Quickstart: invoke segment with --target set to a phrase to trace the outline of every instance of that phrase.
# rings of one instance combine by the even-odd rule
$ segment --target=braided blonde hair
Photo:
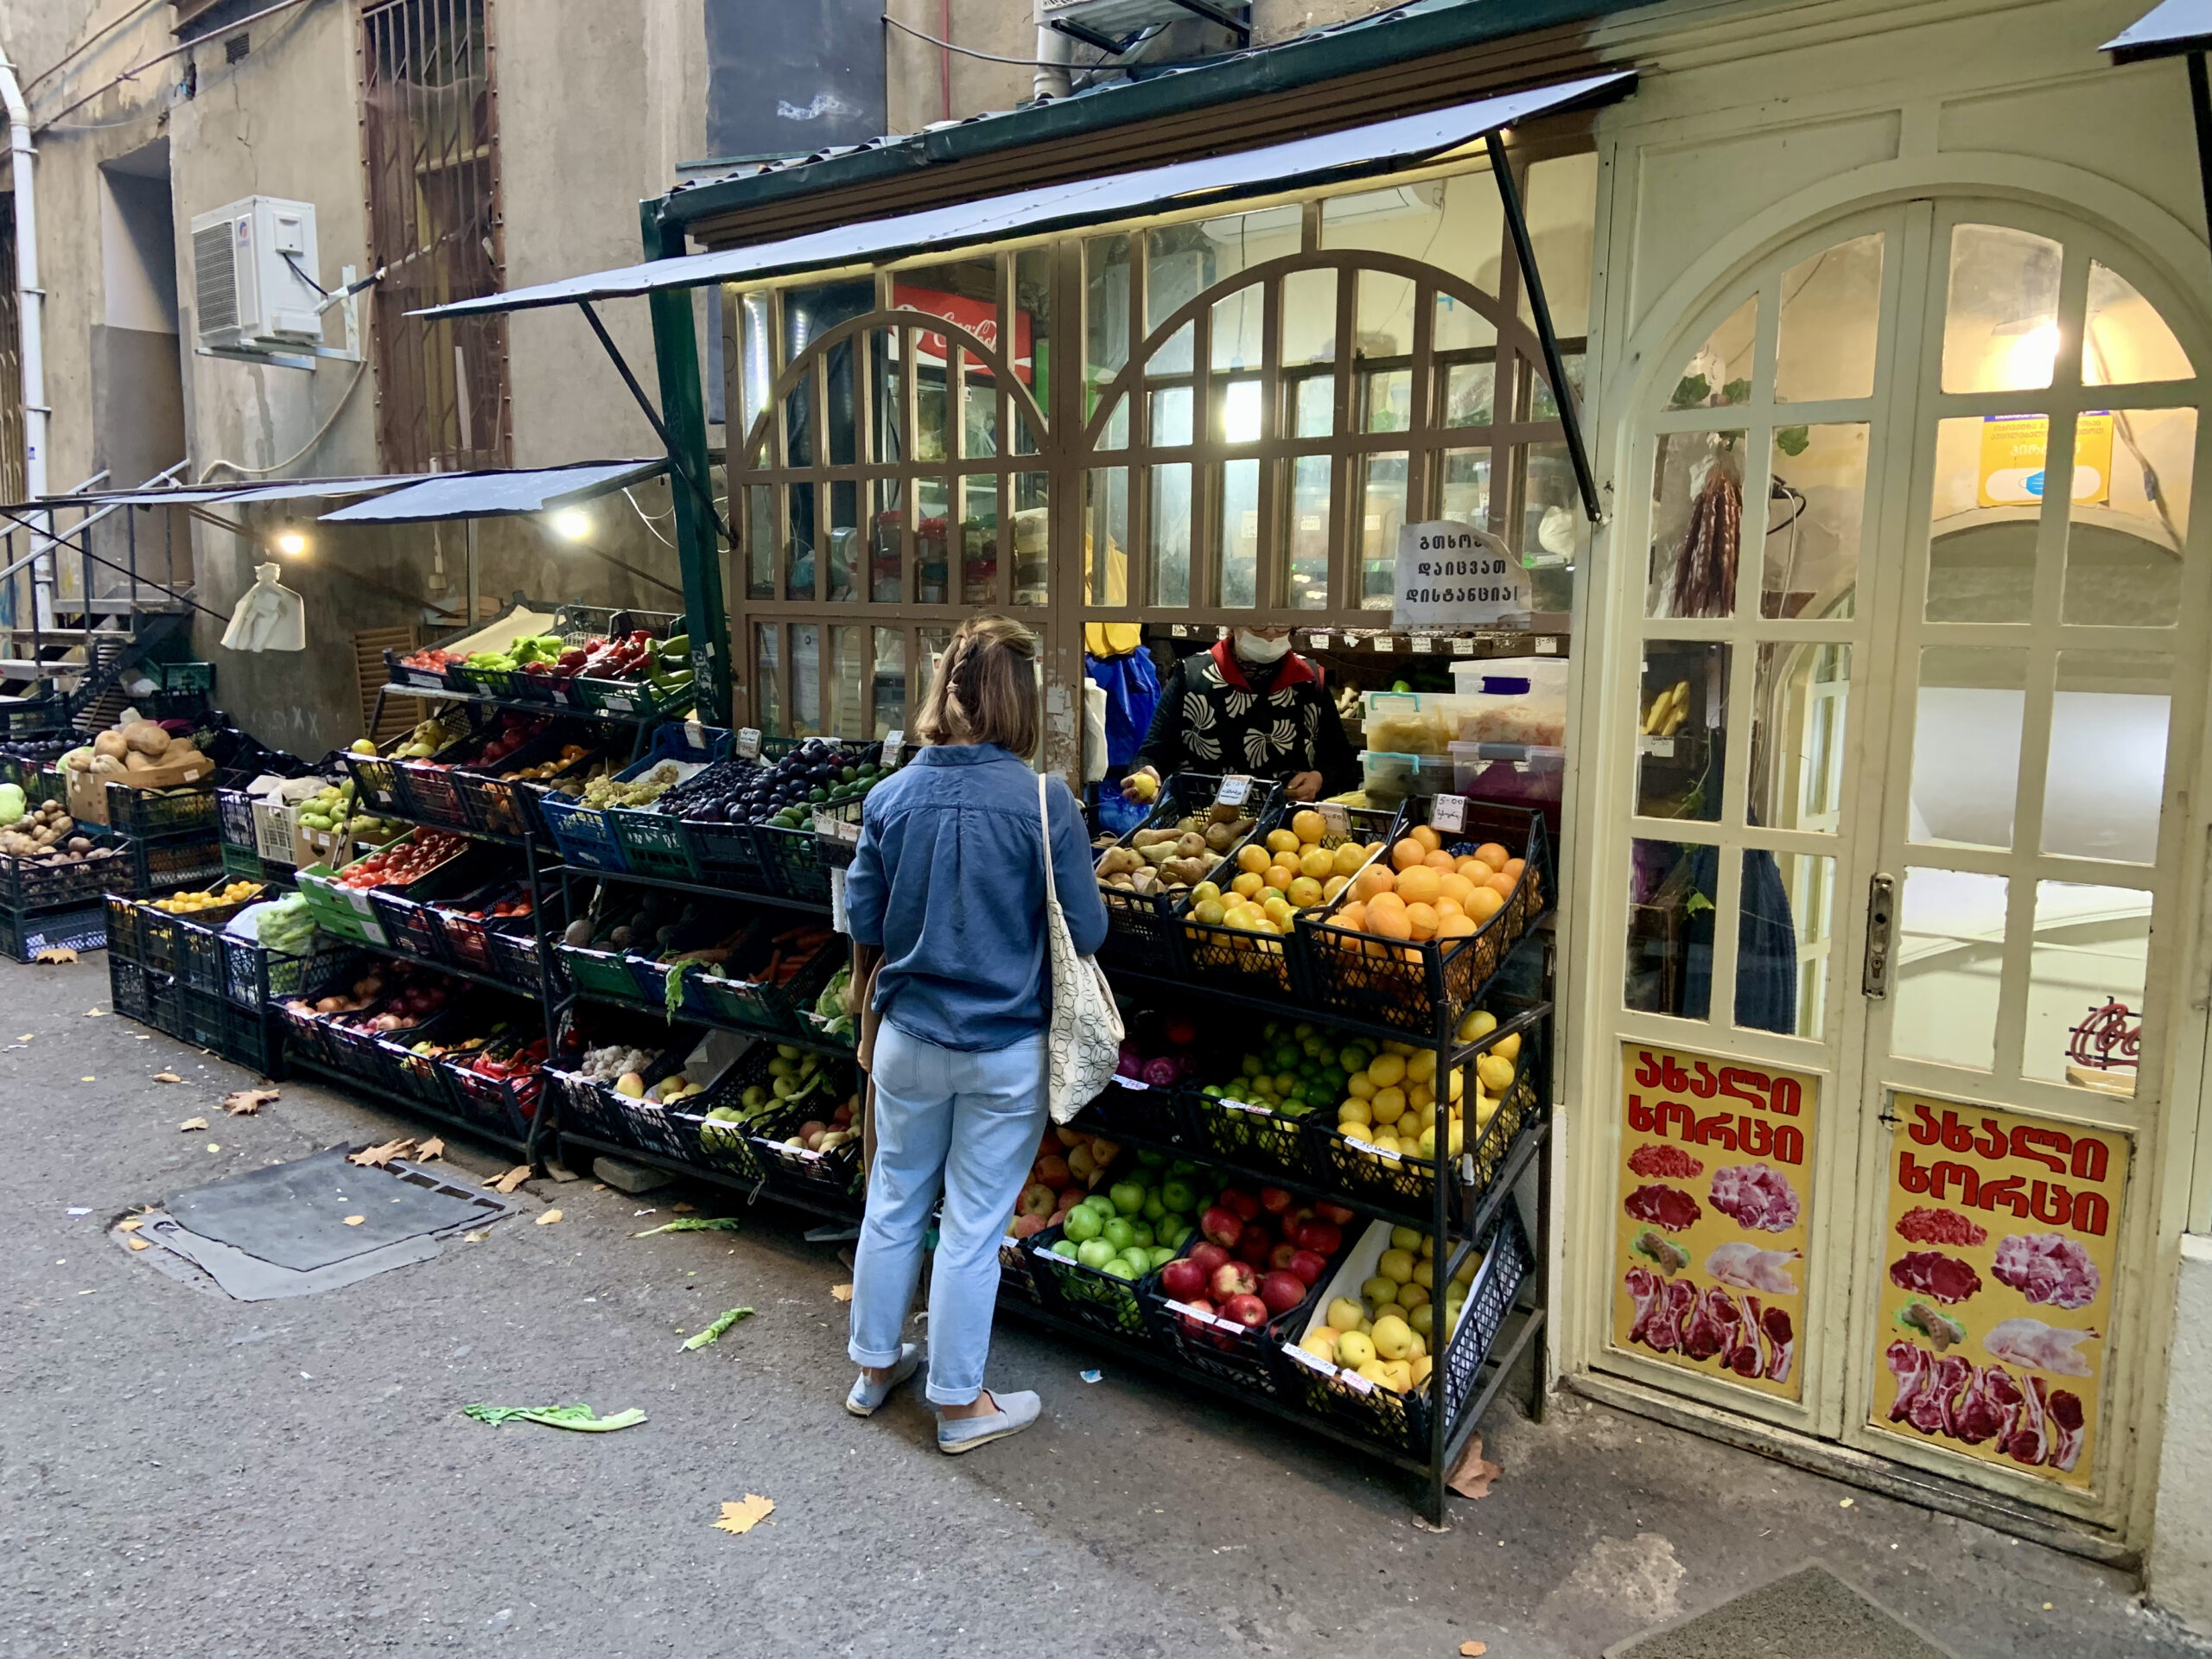
[[[1033,759],[1040,741],[1038,638],[1027,626],[1002,614],[982,613],[961,622],[944,653],[918,718],[917,733],[927,745],[994,743],[1027,760]]]

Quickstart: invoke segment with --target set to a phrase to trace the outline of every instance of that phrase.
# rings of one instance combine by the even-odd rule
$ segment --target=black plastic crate
[[[226,995],[227,959],[224,946],[226,922],[219,920],[211,924],[181,918],[175,930],[174,972],[181,986],[205,995],[220,996]]]
[[[1315,1183],[1351,1204],[1425,1229],[1432,1223],[1436,1160],[1372,1148],[1317,1113],[1304,1121]],[[1497,1096],[1500,1103],[1488,1125],[1465,1125],[1446,1211],[1455,1225],[1465,1223],[1497,1178],[1521,1131],[1541,1120],[1546,1111],[1541,1025],[1520,1031],[1521,1044],[1511,1083]],[[1470,1058],[1462,1099],[1471,1100],[1478,1085]],[[1424,1109],[1420,1127],[1429,1127],[1431,1109]],[[1489,1039],[1491,1044],[1510,1033],[1503,1028]]]
[[[1065,1235],[1064,1226],[1052,1226],[1023,1241],[1046,1308],[1071,1320],[1128,1342],[1154,1349],[1162,1345],[1140,1300],[1140,1286],[1153,1279],[1123,1280],[1052,1252],[1052,1248]]]
[[[0,953],[19,962],[29,963],[41,950],[67,947],[79,952],[105,949],[106,939],[106,911],[103,903],[41,912],[0,912]]]
[[[213,995],[186,984],[175,988],[181,1005],[182,1022],[193,1039],[226,1059],[253,1070],[270,1078],[283,1076],[283,1032],[276,1018],[265,1009],[245,1009],[221,995]]]
[[[369,953],[350,944],[330,944],[306,955],[293,956],[272,950],[257,941],[226,932],[219,935],[225,955],[225,995],[243,1007],[264,1007],[311,990],[320,996],[329,984],[354,981],[374,963]]]
[[[1442,1372],[1448,1436],[1477,1391],[1481,1370],[1513,1307],[1521,1287],[1535,1266],[1533,1255],[1515,1206],[1508,1204],[1485,1243],[1484,1258],[1469,1287],[1459,1320],[1449,1335],[1435,1367]],[[1424,1461],[1431,1452],[1433,1379],[1402,1395],[1286,1345],[1281,1351],[1283,1380],[1312,1413],[1392,1451]]]
[[[437,1066],[448,1092],[448,1103],[456,1115],[494,1136],[512,1141],[528,1141],[537,1113],[547,1107],[547,1072],[543,1066],[534,1067],[517,1076],[505,1078],[489,1077],[458,1062],[441,1060]]]
[[[1348,1251],[1340,1250],[1298,1306],[1254,1327],[1173,1301],[1163,1290],[1158,1272],[1137,1282],[1139,1300],[1151,1326],[1153,1340],[1192,1371],[1271,1398],[1289,1395],[1295,1380],[1287,1376],[1281,1348],[1309,1317]],[[1180,1255],[1203,1238],[1195,1233]]]
[[[1294,934],[1269,936],[1199,920],[1192,905],[1180,906],[1183,963],[1190,977],[1247,995],[1289,997],[1295,992]],[[1381,850],[1362,862],[1387,855],[1403,817],[1402,809],[1349,808],[1321,813],[1319,808],[1281,798],[1247,844],[1265,847],[1266,838],[1277,830],[1288,831],[1300,813],[1312,810],[1326,821],[1340,810],[1347,823],[1341,832],[1325,828],[1319,841],[1306,844],[1335,853],[1347,843],[1381,844]],[[1236,849],[1219,861],[1208,878],[1227,896],[1239,871]],[[1298,914],[1320,915],[1329,907],[1325,903],[1305,906]]]
[[[1263,1104],[1211,1096],[1193,1089],[1178,1093],[1185,1145],[1193,1149],[1191,1155],[1201,1160],[1217,1159],[1247,1170],[1275,1175],[1293,1184],[1328,1185],[1325,1180],[1316,1184],[1308,1128],[1313,1116],[1295,1117],[1270,1109]]]
[[[1447,849],[1470,851],[1488,841],[1519,849],[1524,869],[1502,908],[1471,934],[1446,940],[1412,942],[1329,925],[1328,919],[1345,901],[1343,895],[1324,912],[1300,916],[1296,921],[1292,969],[1313,1005],[1352,1020],[1395,1027],[1416,1037],[1433,1035],[1440,1026],[1453,1024],[1478,1001],[1484,987],[1545,909],[1554,888],[1544,820],[1535,810],[1469,801],[1465,830],[1446,839]]]
[[[173,890],[204,887],[216,882],[225,875],[222,844],[212,836],[193,835],[159,840],[132,839],[128,842],[133,892],[142,896],[152,896]]]
[[[764,971],[780,949],[764,928],[737,953],[729,978],[695,970],[685,977],[685,1007],[712,1021],[764,1032],[805,1034],[802,1012],[811,1008],[850,951],[843,937],[833,933],[810,955],[799,971],[782,985],[751,982],[746,976]]]
[[[174,912],[158,908],[150,899],[137,904],[135,931],[138,959],[156,971],[178,975],[184,950],[183,935],[187,928],[220,925],[260,896],[257,893],[252,898],[188,912]],[[221,990],[221,982],[219,977],[203,988]],[[219,962],[219,950],[213,953]]]
[[[397,686],[425,689],[470,690],[474,688],[454,671],[410,666],[403,661],[404,654],[388,647],[384,653],[388,683]]]
[[[253,798],[242,789],[217,788],[216,794],[218,837],[226,849],[236,849],[253,856],[257,861],[259,856],[258,842],[252,813]]]
[[[451,774],[451,785],[459,796],[472,828],[482,833],[516,838],[546,833],[537,809],[537,800],[605,756],[608,741],[604,728],[580,728],[577,721],[558,723],[490,769],[456,767]],[[543,779],[518,779],[512,774],[555,760],[570,745],[584,749],[584,753],[554,778]]]
[[[1188,905],[1186,892],[1142,893],[1108,886],[1102,880],[1097,887],[1109,915],[1109,934],[1098,954],[1101,961],[1157,976],[1180,972],[1185,963],[1183,931],[1177,919]],[[1139,832],[1168,827],[1184,817],[1206,812],[1214,804],[1223,780],[1219,776],[1183,772],[1165,779],[1152,810],[1115,844],[1128,848]],[[1216,865],[1232,861],[1244,844],[1272,826],[1280,804],[1281,786],[1255,779],[1251,794],[1239,810],[1254,821],[1255,828],[1215,859]]]
[[[139,930],[137,904],[133,899],[118,894],[109,894],[104,899],[107,947],[114,957],[136,963],[143,962],[143,947]]]
[[[1013,1298],[1039,1307],[1046,1306],[1044,1289],[1040,1282],[1040,1271],[1033,1264],[1026,1240],[1009,1234],[1003,1237],[999,1251],[1000,1268],[1000,1296]]]
[[[826,839],[817,833],[811,819],[804,825],[792,830],[766,823],[752,826],[769,890],[800,901],[825,905],[830,901],[832,863],[823,856]],[[814,817],[857,824],[861,821],[865,800],[856,798],[814,809]]]
[[[135,868],[127,843],[89,826],[79,833],[95,842],[100,858],[88,856],[76,862],[0,855],[0,909],[25,912],[96,902],[107,892],[126,890],[135,880]]]
[[[489,971],[528,992],[536,986],[550,995],[562,986],[558,958],[553,948],[568,924],[568,900],[565,890],[557,884],[543,887],[536,925],[531,918],[522,918],[520,925],[493,929],[486,937],[492,966]],[[542,956],[538,945],[537,925],[542,925],[547,944]]]
[[[1123,1135],[1162,1146],[1178,1143],[1182,1125],[1174,1088],[1154,1088],[1139,1080],[1117,1077],[1080,1112],[1073,1127],[1114,1139]]]
[[[831,1152],[811,1152],[784,1144],[807,1122],[828,1122],[839,1104],[856,1095],[857,1073],[852,1061],[827,1056],[820,1058],[829,1071],[829,1087],[796,1106],[791,1105],[754,1126],[748,1138],[770,1186],[815,1205],[834,1209],[856,1208],[864,1175],[861,1139],[857,1135]],[[772,1061],[781,1057],[775,1045],[763,1042],[735,1065],[718,1084],[735,1098],[750,1084],[766,1082]]]
[[[195,831],[203,833],[215,849],[218,813],[215,788],[210,784],[162,790],[145,789],[111,780],[105,787],[110,828],[118,833],[137,838],[179,836]]]
[[[154,1013],[154,978],[140,963],[111,954],[110,962],[111,1006],[114,1013],[144,1024],[152,1024]]]

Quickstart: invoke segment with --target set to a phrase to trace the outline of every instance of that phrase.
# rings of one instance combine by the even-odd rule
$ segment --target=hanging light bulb
[[[589,516],[580,508],[566,508],[551,514],[550,525],[555,533],[569,541],[582,541],[588,535],[591,526]]]
[[[273,545],[280,554],[296,557],[305,554],[308,546],[308,539],[304,533],[295,526],[287,525],[277,532],[273,540]]]

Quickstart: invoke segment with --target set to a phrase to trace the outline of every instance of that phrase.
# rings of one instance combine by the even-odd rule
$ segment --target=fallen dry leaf
[[[511,1194],[531,1177],[531,1166],[527,1165],[517,1166],[485,1183],[489,1189],[503,1194]]]
[[[34,1040],[35,1033],[24,1033],[16,1040],[27,1043]]]
[[[378,1168],[386,1167],[395,1158],[404,1156],[410,1153],[416,1144],[413,1137],[402,1137],[350,1154],[347,1161],[357,1166]]]
[[[773,1501],[749,1492],[741,1503],[725,1502],[721,1505],[721,1517],[711,1524],[716,1529],[734,1535],[744,1535],[774,1510]]]
[[[1459,1646],[1459,1652],[1463,1659],[1479,1659],[1487,1653],[1487,1644],[1478,1640],[1467,1640]]]
[[[852,1300],[855,1287],[849,1283],[833,1286],[831,1291],[832,1297],[839,1302],[849,1303]]]
[[[133,1236],[126,1239],[126,1243],[129,1249],[134,1251],[143,1251],[149,1247],[149,1241],[138,1237]]]
[[[177,1084],[182,1081],[180,1075],[166,1071],[152,1074],[151,1080],[158,1083],[169,1084]]]
[[[441,1138],[434,1136],[421,1143],[413,1154],[415,1161],[424,1161],[441,1158],[444,1150],[444,1143]]]
[[[195,1116],[183,1121],[178,1125],[179,1132],[204,1131],[209,1128],[209,1122],[205,1116]]]
[[[118,1230],[128,1233],[137,1231],[143,1224],[143,1217],[134,1216],[118,1223]]]
[[[536,1218],[535,1225],[543,1226],[556,1223],[563,1219],[563,1211],[557,1207],[550,1209]]]
[[[90,1018],[105,1017],[109,1011],[96,1007],[86,1011],[85,1017]]]
[[[1491,1483],[1503,1473],[1502,1466],[1487,1461],[1483,1457],[1484,1442],[1478,1432],[1471,1437],[1459,1462],[1448,1478],[1447,1484],[1453,1492],[1471,1499],[1479,1499],[1489,1495]]]
[[[66,946],[43,948],[35,954],[34,960],[37,963],[55,964],[75,963],[79,959],[75,949]]]
[[[690,1214],[694,1212],[694,1207],[687,1203],[677,1202],[671,1206],[672,1213],[679,1215]]]
[[[363,1224],[365,1219],[364,1216],[356,1215],[345,1217],[342,1224],[348,1226],[356,1226]]]
[[[221,1103],[225,1113],[235,1116],[257,1115],[263,1106],[279,1098],[281,1091],[275,1088],[238,1090],[226,1096]]]
[[[464,1235],[464,1242],[472,1243],[484,1242],[488,1236],[488,1230],[479,1230]]]
[[[212,1154],[219,1152],[221,1148],[220,1143],[211,1141],[205,1144],[205,1148],[207,1152]]]

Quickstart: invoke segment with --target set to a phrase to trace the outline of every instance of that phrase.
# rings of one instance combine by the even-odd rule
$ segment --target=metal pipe
[[[1037,99],[1068,97],[1071,88],[1070,66],[1072,62],[1073,40],[1065,33],[1041,24],[1036,29],[1038,63],[1033,83],[1033,94]]]
[[[8,119],[13,191],[22,385],[25,438],[25,494],[34,500],[46,494],[48,410],[45,403],[42,341],[42,291],[39,280],[32,137],[29,113],[11,63],[0,50],[0,104],[4,104]]]

